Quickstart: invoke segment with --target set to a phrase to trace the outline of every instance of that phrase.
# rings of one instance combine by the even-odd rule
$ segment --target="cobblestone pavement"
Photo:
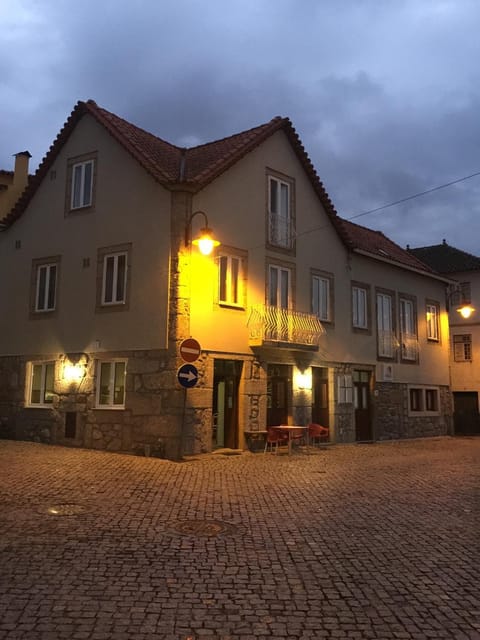
[[[375,639],[480,639],[479,558],[480,518],[480,438],[441,438],[382,444],[341,446],[291,456],[270,454],[208,455],[177,463],[156,459],[0,440],[0,640],[44,640],[255,639],[340,638]]]

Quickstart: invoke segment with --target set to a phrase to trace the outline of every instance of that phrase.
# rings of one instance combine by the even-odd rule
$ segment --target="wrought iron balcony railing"
[[[249,331],[249,340],[250,346],[260,346],[272,343],[282,343],[313,347],[318,347],[320,338],[325,332],[324,328],[316,315],[260,304],[251,307],[247,324]]]

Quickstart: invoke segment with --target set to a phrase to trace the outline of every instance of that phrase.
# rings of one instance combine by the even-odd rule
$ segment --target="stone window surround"
[[[58,313],[59,303],[59,291],[60,275],[61,255],[56,255],[43,258],[36,258],[32,259],[30,286],[29,319],[39,319],[52,317]],[[56,264],[55,302],[55,305],[53,309],[41,310],[36,310],[38,270],[40,266]]]
[[[129,310],[130,300],[131,276],[131,267],[132,243],[126,243],[118,245],[114,245],[97,249],[97,264],[96,287],[96,302],[95,313],[103,313],[125,311]],[[126,275],[125,296],[125,302],[113,304],[102,304],[102,297],[105,257],[118,253],[127,253]]]
[[[372,310],[371,289],[371,285],[360,281],[351,280],[351,302],[352,306],[351,323],[352,333],[360,333],[366,335],[372,335]],[[355,287],[366,291],[366,307],[367,327],[358,327],[353,324],[353,288]]]
[[[96,197],[97,169],[98,161],[98,151],[93,151],[81,155],[70,158],[67,161],[67,172],[65,196],[65,217],[85,213],[89,213],[95,211]],[[91,204],[89,205],[76,208],[72,208],[71,204],[73,175],[73,167],[75,165],[90,161],[93,160],[92,185],[92,197]]]

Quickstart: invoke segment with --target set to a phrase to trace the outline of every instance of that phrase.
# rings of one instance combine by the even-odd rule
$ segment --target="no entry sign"
[[[188,338],[183,341],[180,345],[179,352],[180,350],[180,355],[184,361],[190,363],[196,361],[199,357],[201,352],[201,348],[199,342],[193,338]]]

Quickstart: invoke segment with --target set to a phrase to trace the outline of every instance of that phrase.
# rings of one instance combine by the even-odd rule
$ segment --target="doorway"
[[[370,379],[371,375],[370,371],[353,370],[353,377],[354,402],[355,416],[355,439],[357,442],[368,441],[372,441],[373,437],[371,414],[370,389]]]
[[[312,422],[329,428],[329,405],[328,382],[328,368],[312,367]]]
[[[454,424],[455,434],[462,435],[467,435],[480,434],[480,420],[478,408],[478,392],[453,392],[454,406]]]
[[[212,448],[238,448],[238,393],[242,370],[243,362],[239,360],[226,360],[214,359],[213,411],[212,438]]]
[[[267,374],[267,426],[272,426],[284,424],[288,424],[291,393],[291,369],[290,365],[268,365]]]

